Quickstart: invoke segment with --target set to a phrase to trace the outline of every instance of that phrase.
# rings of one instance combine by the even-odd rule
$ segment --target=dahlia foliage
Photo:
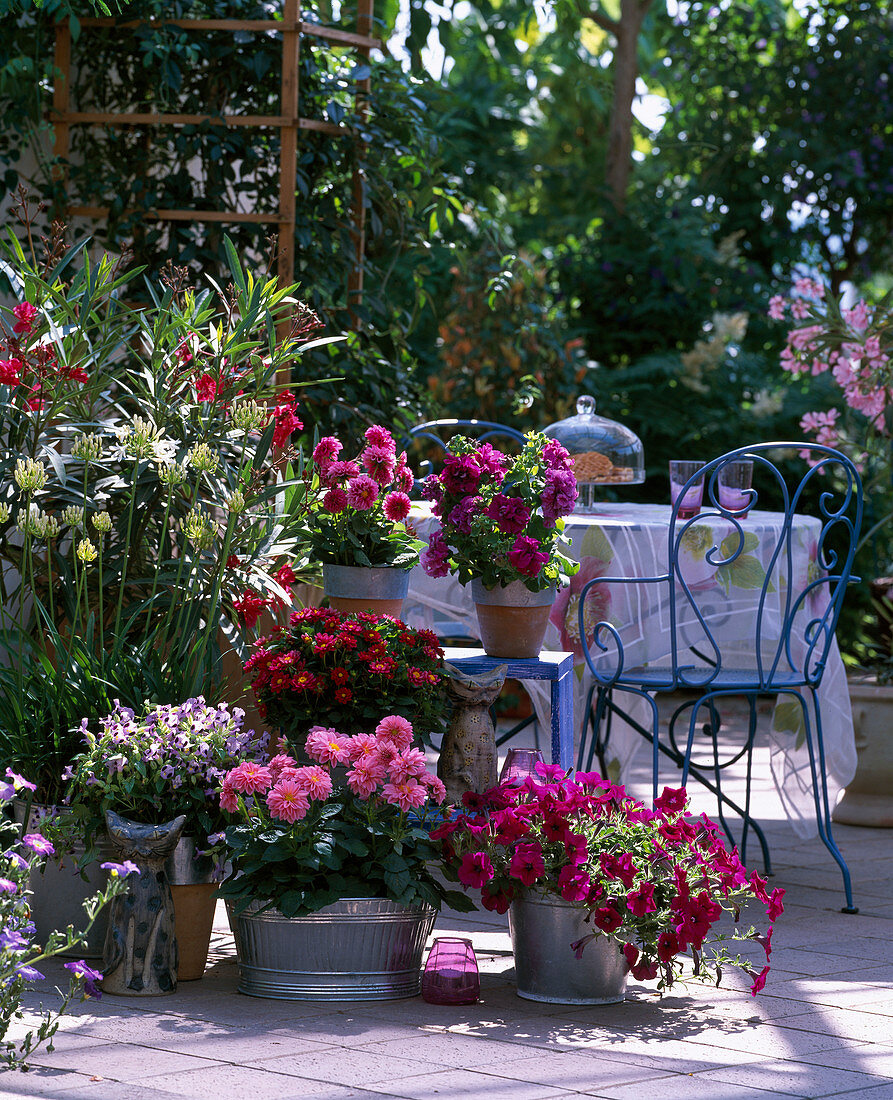
[[[595,773],[579,773],[571,780],[557,766],[537,764],[538,777],[515,786],[505,784],[484,793],[464,795],[465,813],[439,827],[432,835],[441,841],[448,876],[480,892],[483,907],[503,913],[522,891],[561,898],[587,910],[592,932],[567,948],[580,954],[595,936],[612,936],[626,957],[634,979],[659,979],[659,988],[670,987],[682,971],[681,959],[690,952],[696,977],[720,979],[723,965],[739,965],[753,980],[753,994],[764,987],[771,948],[772,923],[783,910],[783,889],[767,893],[765,880],[746,871],[735,850],[726,850],[716,825],[706,817],[688,819],[686,791],[666,788],[650,809]],[[737,927],[742,906],[751,901],[764,907],[770,923],[766,935],[735,929],[731,936],[715,928],[725,912],[731,914]],[[758,970],[714,945],[727,938],[757,941],[765,951],[766,965]]]
[[[235,902],[237,912],[256,900],[270,903],[288,917],[313,912],[344,897],[380,897],[404,904],[428,903],[438,908],[443,901],[467,910],[472,907],[461,893],[446,890],[428,869],[440,846],[429,837],[431,827],[443,823],[444,784],[427,769],[424,752],[413,746],[413,726],[398,714],[383,718],[372,733],[347,736],[332,728],[314,727],[306,738],[305,750],[312,763],[302,766],[288,753],[277,754],[264,766],[248,759],[227,773],[220,789],[220,808],[240,820],[225,830],[233,871],[221,888],[221,895]]]

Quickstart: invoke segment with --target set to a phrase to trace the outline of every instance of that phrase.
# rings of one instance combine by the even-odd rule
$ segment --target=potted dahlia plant
[[[313,727],[302,746],[311,763],[303,766],[287,752],[276,755],[265,766],[246,759],[226,774],[220,788],[220,806],[236,820],[225,831],[232,872],[218,891],[227,901],[239,956],[242,993],[291,999],[373,999],[411,996],[419,992],[421,952],[442,902],[466,911],[473,907],[462,893],[446,889],[434,871],[439,846],[429,831],[444,820],[445,788],[427,768],[424,753],[413,745],[413,726],[401,715],[387,715],[370,732],[347,736],[333,728]]]
[[[436,636],[432,631],[411,629],[398,619],[366,613],[348,614],[329,608],[308,608],[291,613],[287,626],[278,626],[270,636],[259,638],[245,666],[262,716],[281,731],[286,740],[298,747],[312,725],[335,726],[352,732],[369,731],[388,713],[413,719],[419,739],[429,744],[433,733],[442,732],[449,706],[444,685],[443,652]]]
[[[304,472],[306,536],[312,558],[322,564],[324,588],[331,606],[343,611],[374,610],[399,616],[408,587],[409,571],[417,562],[421,544],[406,523],[410,510],[409,492],[414,480],[405,452],[397,454],[394,436],[381,425],[372,425],[364,433],[365,445],[355,459],[342,459],[343,444],[334,435],[321,438],[312,451],[312,462]]]
[[[744,869],[735,851],[726,850],[717,827],[704,816],[693,822],[687,817],[687,792],[666,788],[650,809],[595,773],[579,773],[571,780],[556,765],[536,764],[537,776],[517,785],[503,784],[483,794],[464,795],[465,813],[437,828],[448,876],[479,892],[484,908],[509,913],[519,994],[527,999],[576,1003],[605,1003],[622,1000],[628,971],[638,980],[658,979],[658,988],[669,988],[682,971],[681,960],[690,952],[696,977],[719,981],[724,966],[739,965],[751,978],[754,995],[765,985],[771,946],[772,923],[783,910],[783,890],[766,891],[766,881]],[[763,905],[770,924],[767,933],[733,931],[732,940],[756,940],[765,952],[766,962],[758,971],[717,944],[730,937],[713,929],[724,913],[731,913],[737,925],[741,909],[747,902]]]
[[[165,867],[173,894],[180,952],[179,981],[200,978],[204,972],[215,908],[214,891],[222,876],[223,831],[226,822],[215,793],[223,776],[241,759],[265,760],[268,737],[243,728],[243,712],[223,704],[210,705],[200,696],[177,706],[147,705],[139,712],[119,704],[100,724],[100,733],[92,733],[85,718],[81,728],[86,747],[65,771],[66,788],[65,801],[86,844],[95,846],[106,838],[106,811],[113,810],[131,822],[157,825],[184,814],[186,821],[178,845]]]
[[[519,456],[508,457],[488,443],[457,436],[450,440],[442,471],[425,479],[424,495],[441,522],[422,557],[423,569],[432,578],[454,573],[463,585],[470,581],[485,651],[495,657],[536,657],[540,651],[556,589],[577,571],[578,565],[560,550],[570,542],[564,531],[563,517],[572,512],[577,493],[572,459],[562,444],[539,433],[529,433]]]

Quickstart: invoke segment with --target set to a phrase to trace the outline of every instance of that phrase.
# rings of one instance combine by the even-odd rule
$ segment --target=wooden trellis
[[[72,41],[68,20],[57,23],[55,49],[56,78],[53,99],[54,152],[62,164],[69,158],[71,125],[135,126],[162,127],[210,123],[218,125],[280,129],[279,210],[270,213],[183,209],[155,209],[146,213],[146,218],[161,221],[274,224],[278,227],[278,279],[283,286],[294,282],[295,258],[296,186],[298,131],[313,130],[341,137],[354,136],[348,127],[328,121],[304,118],[299,115],[299,53],[302,34],[353,48],[368,61],[371,50],[382,45],[372,34],[374,0],[358,0],[357,32],[353,33],[302,21],[300,0],[283,0],[282,20],[206,19],[158,19],[121,21],[114,18],[92,17],[79,20],[82,27],[133,27],[149,25],[165,25],[193,31],[278,32],[282,35],[281,99],[279,115],[171,114],[152,112],[112,113],[71,111],[70,94]],[[357,304],[362,292],[365,227],[364,181],[358,165],[353,175],[351,225],[355,254],[348,287],[349,302]],[[98,219],[109,216],[108,207],[72,205],[68,207],[68,214]],[[358,110],[362,118],[371,81],[367,78],[357,83]]]

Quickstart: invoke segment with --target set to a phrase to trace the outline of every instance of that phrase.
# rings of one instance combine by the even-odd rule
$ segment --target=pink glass
[[[753,460],[744,460],[728,463],[718,471],[718,497],[720,505],[727,510],[734,512],[746,512],[752,501],[751,489],[753,472]]]
[[[537,762],[544,763],[544,756],[538,749],[522,748],[511,748],[508,753],[499,778],[501,783],[513,783],[520,784],[527,778],[535,775],[535,766]]]
[[[458,1005],[475,1003],[480,997],[480,980],[478,966],[471,941],[467,939],[443,937],[435,939],[426,961],[421,983],[421,993],[424,1000],[432,1004]]]
[[[697,473],[703,466],[703,462],[690,460],[670,460],[669,465],[671,503],[675,505],[684,487],[691,477]],[[684,494],[678,507],[677,513],[679,518],[685,520],[699,514],[703,498],[704,484],[704,479],[703,475],[692,484]]]

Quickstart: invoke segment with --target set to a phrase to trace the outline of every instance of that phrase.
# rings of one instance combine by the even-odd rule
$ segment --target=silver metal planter
[[[513,900],[509,912],[509,929],[514,951],[517,992],[523,998],[542,1002],[568,1004],[607,1004],[621,1002],[624,998],[628,967],[617,940],[602,933],[586,944],[579,960],[570,946],[596,929],[590,924],[584,923],[586,909],[553,896],[543,897],[529,894]]]
[[[342,1000],[357,1001],[399,999],[420,994],[422,952],[436,915],[434,909],[426,905],[410,907],[379,899],[344,899],[307,916],[286,919],[277,909],[258,912],[263,902],[254,903],[243,912],[235,916],[232,903],[226,902],[230,923],[234,935],[240,970],[239,991],[252,996],[291,1000]]]

